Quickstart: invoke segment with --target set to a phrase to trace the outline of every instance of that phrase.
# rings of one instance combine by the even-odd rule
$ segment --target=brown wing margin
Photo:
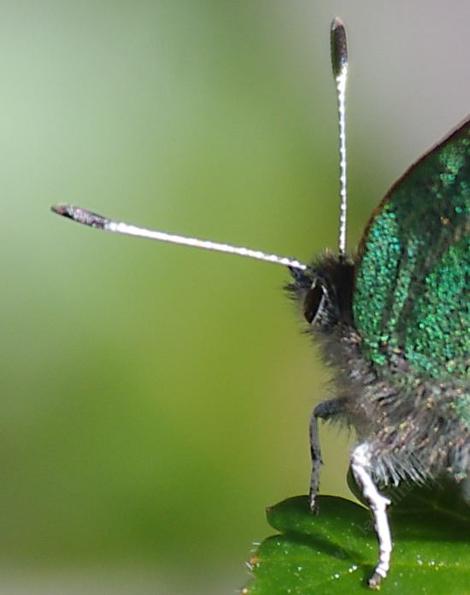
[[[373,210],[368,222],[365,227],[361,240],[358,247],[356,262],[360,262],[369,233],[369,231],[377,215],[380,213],[384,206],[406,178],[431,154],[449,142],[454,137],[458,136],[466,129],[470,128],[470,113],[465,119],[460,122],[457,126],[440,141],[434,145],[412,164],[390,188],[385,195],[377,207]]]

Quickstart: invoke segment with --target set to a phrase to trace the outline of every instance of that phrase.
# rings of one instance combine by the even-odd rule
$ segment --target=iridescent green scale
[[[459,128],[412,166],[391,189],[371,219],[361,246],[353,296],[354,321],[362,338],[364,354],[385,374],[393,358],[400,355],[417,375],[438,379],[463,379],[467,377],[469,365],[469,332],[470,314],[468,301],[470,268],[470,120],[466,120]],[[466,402],[461,413],[464,418],[470,419],[470,403]]]

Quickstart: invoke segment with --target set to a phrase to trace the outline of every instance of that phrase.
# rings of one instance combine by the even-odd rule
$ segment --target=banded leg
[[[318,419],[326,420],[343,411],[344,399],[331,399],[320,403],[314,409],[311,416],[309,429],[311,460],[312,466],[309,495],[310,495],[310,507],[313,513],[317,510],[315,500],[318,493],[320,473],[320,469],[323,462],[322,460],[319,436]]]
[[[355,447],[351,455],[351,469],[357,484],[361,491],[363,496],[368,503],[373,516],[375,529],[379,544],[379,560],[368,583],[371,588],[377,589],[382,581],[386,576],[390,567],[390,560],[392,548],[392,543],[390,530],[386,511],[386,507],[390,504],[390,500],[383,496],[378,490],[370,474],[370,464],[371,460],[370,451],[370,445],[367,443],[363,443]]]

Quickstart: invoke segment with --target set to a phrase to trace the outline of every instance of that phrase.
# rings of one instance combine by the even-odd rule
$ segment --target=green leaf
[[[252,595],[273,595],[352,594],[368,592],[367,581],[377,561],[378,548],[369,511],[360,505],[339,497],[318,496],[319,514],[312,514],[309,509],[307,495],[288,499],[267,510],[268,523],[281,533],[266,539],[258,548],[249,562],[253,577],[242,593]],[[439,489],[435,487],[412,491],[389,508],[391,527],[394,544],[391,571],[381,586],[382,593],[445,595],[470,593],[470,507],[457,498],[455,487],[451,489]]]

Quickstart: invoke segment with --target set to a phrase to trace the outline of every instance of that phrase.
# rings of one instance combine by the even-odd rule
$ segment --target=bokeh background
[[[337,244],[337,205],[336,106],[329,59],[329,22],[339,14],[348,24],[351,62],[349,90],[350,246],[354,247],[372,208],[405,167],[467,115],[470,95],[468,1],[364,1],[244,0],[69,2],[0,2],[0,89],[1,284],[0,541],[1,593],[221,594],[235,592],[247,580],[244,565],[253,543],[271,532],[264,519],[265,506],[306,491],[309,473],[307,426],[312,406],[329,395],[328,375],[310,341],[300,333],[300,318],[281,290],[289,276],[281,268],[241,259],[97,233],[62,220],[48,212],[53,202],[72,202],[132,222],[296,256],[303,260]],[[323,492],[346,495],[348,435],[325,427]]]

